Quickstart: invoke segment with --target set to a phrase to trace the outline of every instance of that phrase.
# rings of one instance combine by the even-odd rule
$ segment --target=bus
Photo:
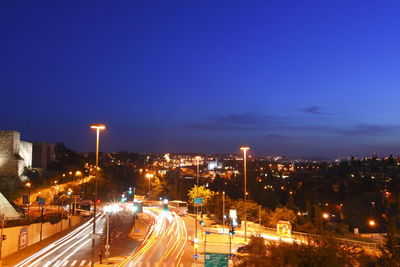
[[[93,215],[93,213],[91,212],[93,204],[94,203],[90,200],[82,200],[80,203],[80,209],[86,211],[80,211],[80,215],[84,217],[94,216]]]
[[[181,216],[185,216],[187,214],[188,210],[188,203],[184,201],[177,200],[173,200],[168,203],[170,207],[170,210],[175,212],[179,215]]]

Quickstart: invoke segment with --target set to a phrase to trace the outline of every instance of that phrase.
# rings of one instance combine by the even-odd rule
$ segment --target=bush
[[[374,258],[367,256],[360,248],[350,245],[340,243],[334,239],[328,238],[310,239],[306,244],[302,243],[273,243],[265,244],[263,238],[259,237],[251,237],[250,243],[246,248],[249,253],[245,256],[238,257],[238,266],[279,266],[302,267],[318,267],[361,266],[369,266],[374,263]]]

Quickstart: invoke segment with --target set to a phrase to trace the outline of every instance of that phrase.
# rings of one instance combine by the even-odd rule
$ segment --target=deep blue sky
[[[132,150],[143,152],[238,152],[239,145],[248,144],[256,154],[303,156],[330,156],[400,153],[400,22],[398,1],[231,1],[143,1],[26,1],[10,0],[0,2],[0,86],[1,92],[0,129],[14,129],[19,131],[25,140],[65,142],[67,146],[80,151],[94,150],[94,134],[87,126],[92,122],[103,122],[109,127],[102,137],[102,149],[107,151]]]

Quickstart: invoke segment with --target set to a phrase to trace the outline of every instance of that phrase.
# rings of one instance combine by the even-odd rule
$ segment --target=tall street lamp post
[[[223,209],[222,207],[223,215],[223,234],[225,230],[225,191],[223,191],[222,194],[222,199]]]
[[[369,224],[371,236],[371,239],[373,239],[373,229],[376,225],[375,221],[372,219],[370,220],[369,220],[368,224]]]
[[[197,248],[198,244],[196,242],[198,242],[198,221],[198,204],[194,204],[196,205],[195,223],[195,245],[194,243],[195,251],[195,255],[197,255]],[[197,156],[195,157],[196,161],[196,198],[200,197],[199,196],[198,188],[199,186],[199,166],[201,157],[200,156]],[[197,267],[197,256],[195,256],[195,263]]]
[[[94,267],[95,253],[95,243],[96,223],[96,217],[97,197],[97,186],[98,182],[99,154],[99,140],[100,130],[104,130],[106,128],[105,125],[97,124],[93,124],[92,126],[91,124],[91,129],[95,129],[96,131],[96,169],[95,176],[96,174],[95,181],[94,204],[93,221],[93,233],[92,240],[91,261],[91,267]]]
[[[199,187],[199,170],[200,156],[196,156],[196,187],[196,196],[198,199],[199,195],[198,189]],[[198,211],[198,205],[196,205],[196,213],[195,236],[197,239],[197,227]]]
[[[151,177],[152,179],[154,175],[152,174],[147,173],[146,176],[146,177],[148,180],[148,194],[149,200],[151,199],[150,194],[151,196]]]
[[[247,242],[247,205],[247,175],[246,158],[247,150],[251,149],[250,148],[246,146],[244,146],[240,148],[243,152],[244,166],[244,212],[245,230],[245,242]]]
[[[28,204],[27,202],[28,206],[27,208],[28,220],[29,220],[30,204],[30,195],[31,183],[29,182],[27,183],[26,184],[26,185],[28,189]]]

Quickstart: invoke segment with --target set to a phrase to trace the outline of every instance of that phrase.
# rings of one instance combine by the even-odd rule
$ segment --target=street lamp
[[[222,199],[223,209],[222,207],[223,215],[223,220],[222,218],[223,222],[223,234],[225,230],[225,191],[223,191],[222,194]]]
[[[30,204],[30,193],[31,183],[29,182],[24,185],[28,188],[28,207],[27,211],[28,215],[28,220],[29,220]]]
[[[369,220],[368,224],[369,224],[371,235],[371,239],[373,239],[373,232],[372,231],[375,226],[376,226],[376,222],[372,219],[370,220]]]
[[[247,175],[246,158],[247,150],[251,149],[250,148],[246,146],[243,146],[239,148],[243,151],[244,167],[244,210],[245,232],[245,242],[247,242],[247,205],[246,207],[247,199]]]
[[[146,177],[148,180],[148,195],[150,201],[151,182],[151,177],[152,179],[154,175],[149,173],[148,174],[147,172]]]
[[[99,151],[99,140],[100,130],[104,130],[106,128],[105,125],[97,124],[93,124],[89,127],[96,130],[96,167],[95,184],[94,203],[93,224],[93,232],[92,241],[91,262],[91,267],[94,267],[95,253],[95,243],[96,223],[96,214],[97,194],[97,189],[98,171]]]

